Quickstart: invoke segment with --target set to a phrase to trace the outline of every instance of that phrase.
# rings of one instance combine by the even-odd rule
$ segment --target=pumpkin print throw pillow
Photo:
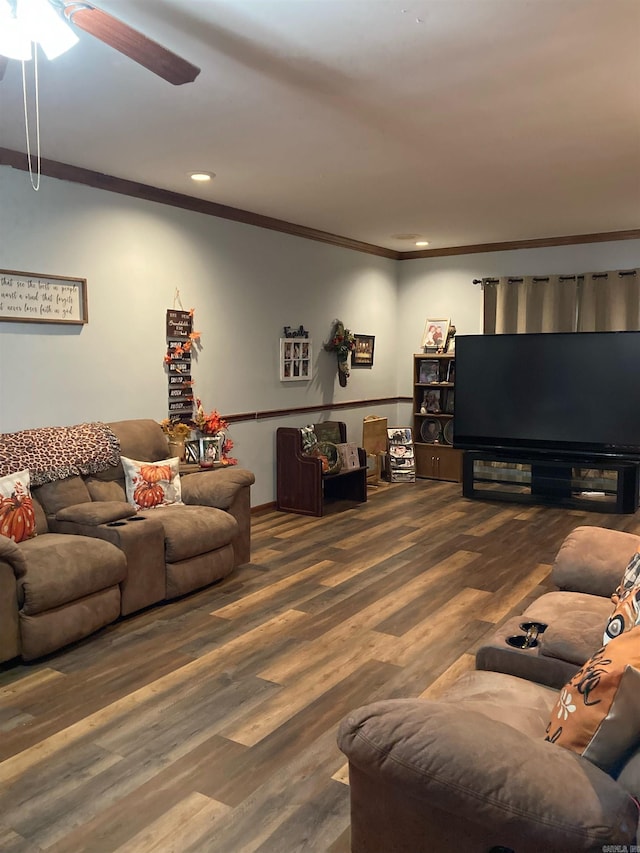
[[[137,461],[121,456],[121,460],[125,474],[125,484],[127,500],[141,510],[146,510],[161,506],[182,504],[181,495],[181,485],[179,473],[179,458],[177,457],[156,462]]]
[[[640,627],[636,627],[613,639],[594,654],[563,688],[552,712],[545,739],[582,755],[606,772],[613,773],[640,742]]]
[[[36,535],[35,529],[36,525],[33,503],[30,490],[30,476],[28,470],[23,470],[13,474],[0,478],[0,533],[18,543]]]

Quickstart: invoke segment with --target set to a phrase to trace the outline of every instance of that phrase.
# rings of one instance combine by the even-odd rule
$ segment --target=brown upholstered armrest
[[[256,481],[253,473],[246,469],[232,467],[228,468],[191,473],[181,476],[182,494],[182,499],[185,504],[208,506],[226,510],[231,506],[239,490],[245,487],[249,487]]]
[[[555,559],[552,571],[552,581],[559,589],[610,597],[618,585],[631,558],[640,545],[640,537],[630,533],[594,526],[579,526],[566,537]]]
[[[460,711],[454,704],[414,699],[381,701],[353,711],[341,724],[337,743],[357,770],[352,777],[352,812],[359,774],[381,785],[380,796],[382,802],[387,790],[415,804],[416,822],[432,808],[450,815],[453,823],[459,818],[495,831],[500,844],[520,850],[522,838],[527,838],[526,850],[553,850],[565,853],[601,849],[601,845],[622,845],[634,842],[638,819],[637,805],[615,781],[596,766],[565,748],[524,735],[510,726],[471,710]]]
[[[126,502],[118,501],[97,501],[73,505],[57,511],[55,521],[72,522],[88,525],[95,526],[119,520],[133,516],[137,511],[135,506]]]
[[[551,657],[572,663],[580,667],[602,646],[605,623],[597,620],[591,611],[578,610],[574,611],[567,610],[562,619],[553,624],[549,625],[539,638],[541,656]]]
[[[0,533],[0,560],[4,561],[10,565],[13,569],[16,577],[21,577],[26,571],[26,563],[25,556],[17,543]]]

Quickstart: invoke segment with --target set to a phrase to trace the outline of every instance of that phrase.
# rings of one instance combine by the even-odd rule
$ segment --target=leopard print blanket
[[[65,427],[48,427],[25,430],[19,432],[0,434],[0,477],[29,468],[31,485],[35,486],[76,475],[92,474],[118,464],[120,457],[120,446],[118,438],[106,424],[98,422]]]

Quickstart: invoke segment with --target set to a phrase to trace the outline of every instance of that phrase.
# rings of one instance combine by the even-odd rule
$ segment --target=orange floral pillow
[[[625,592],[640,583],[640,549],[638,549],[631,559],[624,572],[621,582],[612,595],[612,600],[616,605]]]
[[[617,603],[606,625],[603,640],[604,646],[612,639],[639,625],[640,625],[640,583],[637,583],[634,587],[621,590]]]
[[[177,504],[182,504],[181,495],[181,485],[179,473],[179,457],[153,462],[149,462],[133,460],[125,457],[121,457],[122,464],[125,474],[125,484],[127,500],[141,510],[146,510],[161,506]]]
[[[29,471],[25,470],[0,478],[0,533],[18,543],[36,535],[36,522],[30,488],[30,478]]]
[[[607,772],[613,772],[619,764],[640,742],[640,627],[632,629],[613,639],[594,654],[563,688],[552,712],[545,739],[580,754]]]

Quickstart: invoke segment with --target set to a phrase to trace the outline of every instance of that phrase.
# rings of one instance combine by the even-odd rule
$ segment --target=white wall
[[[195,325],[202,335],[202,347],[192,372],[205,408],[227,413],[253,412],[411,394],[411,356],[418,350],[426,317],[450,317],[461,334],[481,331],[481,291],[471,280],[485,276],[592,271],[640,266],[640,240],[396,262],[296,237],[43,177],[41,190],[35,194],[25,173],[0,166],[0,269],[87,278],[89,321],[84,327],[0,322],[0,432],[47,425],[144,417],[161,419],[166,415],[167,383],[163,365],[166,309],[173,307],[174,289],[179,288],[184,308],[195,308]],[[252,499],[256,506],[275,499],[274,435],[277,425],[301,425],[322,415],[242,421],[230,429],[240,463],[257,473]],[[336,316],[358,333],[376,335],[374,368],[353,370],[346,389],[338,386],[335,356],[321,351]],[[309,328],[314,347],[313,381],[281,383],[278,377],[279,339],[284,325]],[[360,441],[362,417],[372,413],[388,417],[390,424],[410,424],[411,405],[344,409],[333,415],[347,422],[350,436]]]
[[[176,287],[185,309],[195,308],[195,325],[202,335],[202,348],[193,369],[196,392],[207,410],[215,408],[224,413],[242,413],[396,395],[396,266],[394,261],[52,179],[43,179],[39,193],[32,191],[27,174],[1,167],[0,180],[0,269],[87,278],[89,323],[85,327],[0,322],[0,431],[101,420],[167,416],[167,382],[164,366],[166,309],[172,307]],[[231,431],[240,463],[256,472],[254,506],[274,500],[274,433],[286,420],[269,419],[235,424]],[[376,335],[374,368],[354,371],[345,390],[337,384],[335,356],[321,350],[337,316],[356,332]],[[280,383],[278,376],[279,339],[284,325],[307,327],[314,345],[314,374],[312,382]],[[362,417],[370,412],[361,408],[339,413],[355,439],[360,440]],[[299,426],[312,418],[304,415],[289,420]],[[375,412],[395,417],[395,408]]]

